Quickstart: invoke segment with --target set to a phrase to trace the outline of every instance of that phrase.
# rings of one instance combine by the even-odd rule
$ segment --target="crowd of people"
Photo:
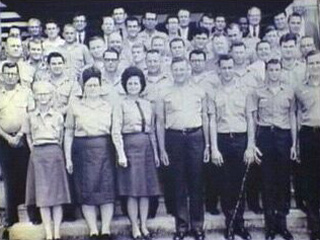
[[[306,211],[310,240],[320,240],[320,149],[320,52],[316,49],[314,36],[303,35],[303,17],[298,10],[289,15],[284,11],[279,11],[268,26],[261,27],[262,11],[256,7],[250,7],[246,15],[229,24],[225,15],[204,13],[198,22],[192,21],[190,10],[180,9],[176,15],[168,15],[164,23],[159,23],[157,13],[148,11],[140,18],[127,15],[124,8],[115,8],[112,15],[101,17],[101,34],[88,34],[87,17],[81,13],[74,14],[73,23],[66,23],[61,29],[56,21],[50,19],[44,23],[34,17],[28,20],[28,37],[24,39],[18,26],[10,29],[0,64],[0,165],[6,193],[6,227],[18,222],[18,204],[27,205],[31,221],[37,222],[37,209],[39,209],[47,240],[60,239],[60,227],[65,211],[74,212],[64,206],[79,207],[88,226],[91,239],[113,239],[111,225],[115,202],[121,198],[123,210],[129,216],[133,239],[152,239],[147,222],[148,217],[156,217],[158,198],[164,196],[166,211],[175,218],[174,240],[181,240],[190,234],[197,240],[205,240],[204,217],[205,211],[219,215],[218,201],[225,217],[225,239],[233,240],[237,234],[243,239],[250,240],[251,236],[245,225],[244,214],[246,197],[249,209],[265,216],[265,240],[273,240],[277,234],[287,240],[294,240],[285,221],[291,207],[291,182],[295,190],[296,207]],[[97,228],[97,208],[101,217],[101,229]]]

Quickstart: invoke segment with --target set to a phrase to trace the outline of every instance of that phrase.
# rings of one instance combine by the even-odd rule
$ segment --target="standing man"
[[[110,16],[103,16],[102,19],[102,23],[101,27],[102,33],[103,36],[102,36],[105,43],[105,49],[109,48],[108,47],[108,43],[110,34],[114,32],[115,30],[115,24],[114,19]]]
[[[82,13],[78,12],[80,13],[76,13],[73,18],[73,25],[76,31],[76,42],[82,44],[87,44],[88,36],[87,31],[86,33],[87,21],[86,16]]]
[[[235,234],[246,240],[250,240],[251,236],[244,226],[244,218],[243,220],[245,198],[242,198],[239,206],[236,211],[237,201],[241,192],[242,183],[246,170],[246,165],[251,164],[254,160],[255,153],[254,138],[254,128],[252,115],[248,108],[249,93],[249,89],[241,84],[234,75],[234,61],[230,55],[221,55],[219,61],[219,69],[220,73],[221,87],[217,89],[213,95],[209,110],[210,118],[211,150],[213,163],[221,167],[222,175],[222,197],[221,199],[223,212],[226,218],[225,221],[226,225],[225,238],[229,240],[233,240]]]
[[[320,166],[319,162],[320,150],[319,146],[320,138],[320,57],[320,51],[312,51],[306,56],[307,70],[308,74],[305,82],[296,89],[296,96],[298,104],[298,118],[300,125],[299,138],[299,142],[301,162],[301,166],[304,178],[304,184],[306,196],[308,228],[311,231],[310,240],[320,240],[320,215],[319,211],[320,203]]]
[[[289,33],[288,23],[287,19],[287,15],[285,11],[280,11],[282,12],[278,12],[275,16],[274,14],[274,19],[273,17],[275,27],[276,27],[279,38],[280,38],[284,35],[288,33]]]
[[[262,30],[260,25],[261,19],[261,11],[259,8],[255,7],[251,7],[248,11],[247,18],[248,18],[249,26],[249,32],[248,37],[256,38],[260,38],[261,40]]]
[[[199,186],[203,186],[203,161],[208,163],[209,157],[209,141],[208,130],[207,101],[205,92],[199,88],[188,83],[188,64],[186,60],[181,58],[175,58],[172,62],[171,68],[174,81],[173,86],[164,90],[157,104],[157,131],[159,143],[160,156],[165,164],[169,166],[170,175],[172,175],[172,182],[168,183],[173,185],[174,193],[174,198],[173,203],[175,206],[174,213],[176,229],[173,239],[178,240],[184,239],[191,224],[191,230],[196,240],[203,240],[205,237],[203,229],[204,218],[203,191]],[[188,208],[188,195],[190,205]]]
[[[112,17],[114,18],[116,31],[120,31],[119,32],[123,38],[125,38],[127,37],[127,33],[125,27],[125,19],[127,18],[127,14],[124,8],[120,7],[118,8],[114,8]]]

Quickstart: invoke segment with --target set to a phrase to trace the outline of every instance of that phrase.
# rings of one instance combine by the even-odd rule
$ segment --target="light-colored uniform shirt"
[[[217,125],[217,133],[242,133],[247,132],[247,121],[246,114],[250,91],[250,88],[245,86],[240,83],[239,79],[235,79],[236,83],[232,86],[228,87],[221,85],[214,94],[210,96],[209,113],[215,117]]]
[[[5,88],[0,89],[0,128],[7,133],[15,133],[19,131],[27,114],[27,111],[34,109],[34,101],[31,92],[29,88],[23,87],[21,85],[17,85],[13,90],[8,91],[4,89]]]
[[[68,109],[65,124],[66,129],[74,129],[74,137],[96,136],[100,136],[112,133],[111,132],[112,119],[113,109],[113,105],[101,99],[93,104],[87,102],[86,99],[80,99],[71,103]]]
[[[168,129],[182,130],[188,128],[196,128],[202,126],[202,117],[203,111],[207,111],[207,109],[203,109],[203,101],[206,101],[206,94],[201,88],[190,83],[186,83],[186,84],[182,86],[178,86],[174,85],[171,87],[165,89],[161,93],[160,99],[164,104],[165,124],[165,128]]]
[[[282,129],[291,129],[290,120],[290,110],[292,105],[295,104],[295,100],[294,93],[293,89],[288,86],[282,85],[275,93],[267,86],[259,88],[252,92],[252,101],[249,102],[253,104],[251,105],[249,111],[257,111],[258,121],[258,125],[263,126],[274,126],[278,127]]]
[[[192,75],[190,79],[190,83],[196,85],[194,86],[198,86],[208,94],[211,94],[219,87],[221,83],[219,78],[216,72],[214,71],[205,71],[200,74],[196,75]]]
[[[64,127],[64,122],[63,115],[59,112],[50,107],[50,110],[43,114],[37,109],[33,111],[28,113],[27,118],[26,118],[22,128],[22,132],[26,133],[31,135],[32,143],[35,147],[36,145],[51,144],[62,144],[62,139]]]
[[[306,76],[306,64],[303,63],[298,60],[295,60],[295,63],[289,68],[287,68],[283,65],[282,64],[281,80],[283,83],[288,85],[294,88],[299,85],[302,84]]]
[[[102,94],[107,93],[110,91],[109,88],[113,88],[116,93],[120,96],[123,96],[127,94],[122,86],[121,81],[122,70],[118,68],[117,72],[114,74],[113,79],[110,79],[105,72],[102,72],[102,77],[101,84]]]
[[[42,44],[44,51],[44,55],[48,56],[51,52],[57,51],[65,42],[66,41],[59,36],[53,41],[52,41],[49,39],[48,38],[44,40]]]
[[[165,33],[156,30],[151,34],[149,33],[145,30],[144,30],[138,34],[139,38],[141,39],[148,50],[151,49],[151,42],[153,37],[158,36],[162,37],[166,42],[168,37]]]
[[[297,97],[298,108],[300,112],[301,121],[301,125],[310,126],[315,127],[315,126],[319,127],[320,125],[320,84],[316,86],[311,85],[308,81],[299,86],[295,89],[296,99]]]

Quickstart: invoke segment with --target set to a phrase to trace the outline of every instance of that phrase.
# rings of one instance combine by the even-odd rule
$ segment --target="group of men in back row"
[[[294,179],[299,206],[306,207],[311,240],[320,239],[320,218],[319,214],[320,192],[320,154],[318,145],[320,138],[320,54],[316,49],[314,36],[303,35],[303,16],[297,11],[288,16],[284,11],[275,15],[273,24],[261,28],[261,9],[251,6],[246,16],[235,22],[227,24],[226,16],[219,14],[215,16],[209,13],[203,14],[198,22],[191,22],[191,12],[183,8],[175,15],[169,15],[163,24],[159,24],[157,13],[147,12],[140,18],[128,16],[123,8],[115,8],[112,15],[102,17],[101,34],[88,37],[86,33],[87,21],[85,14],[75,14],[73,22],[64,25],[61,32],[58,23],[53,20],[46,21],[43,36],[41,20],[33,18],[28,21],[28,38],[22,39],[20,29],[14,26],[10,29],[0,65],[0,130],[1,150],[0,161],[6,188],[8,225],[12,225],[17,220],[17,206],[25,201],[24,194],[28,152],[18,151],[21,136],[17,135],[21,126],[21,115],[18,109],[25,108],[28,104],[26,95],[35,81],[49,81],[55,86],[54,105],[65,114],[71,100],[81,95],[81,73],[87,66],[94,66],[100,70],[103,78],[101,95],[109,98],[112,94],[115,102],[125,94],[120,78],[123,70],[130,66],[136,66],[144,72],[146,77],[146,89],[140,94],[154,104],[158,125],[160,158],[165,162],[168,157],[177,158],[181,162],[173,168],[164,168],[161,174],[167,211],[176,218],[175,240],[183,239],[191,225],[192,230],[196,230],[196,239],[203,239],[204,201],[203,189],[205,189],[207,210],[216,213],[218,197],[221,196],[222,210],[226,217],[226,239],[233,239],[235,233],[245,239],[252,239],[244,224],[244,198],[240,199],[240,205],[236,207],[239,195],[242,191],[242,179],[247,174],[246,165],[250,165],[247,191],[251,208],[259,213],[259,198],[255,198],[253,188],[261,189],[266,225],[266,239],[271,240],[279,233],[286,240],[294,239],[286,227],[286,219],[290,206],[290,186],[291,166],[294,166]],[[199,167],[204,163],[193,155],[200,150],[187,147],[192,145],[194,131],[207,125],[203,140],[205,168]],[[180,130],[178,140],[165,139],[161,126],[167,129],[172,128]],[[6,89],[6,82],[18,75],[20,82],[18,88]],[[167,156],[166,150],[170,145],[170,150],[179,152],[181,156]],[[168,90],[179,87],[179,94],[173,96]],[[171,109],[180,109],[174,116]],[[188,211],[187,195],[191,203]],[[212,164],[207,162],[211,156]],[[290,159],[300,163],[291,163]]]

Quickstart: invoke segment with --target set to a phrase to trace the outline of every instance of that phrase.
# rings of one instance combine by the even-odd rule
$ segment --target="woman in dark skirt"
[[[113,108],[112,104],[108,101],[103,100],[100,95],[101,83],[101,72],[93,66],[83,71],[82,75],[83,83],[83,95],[82,99],[73,102],[68,111],[65,125],[66,129],[65,136],[65,152],[68,172],[73,173],[75,185],[76,199],[78,204],[82,205],[82,211],[90,231],[90,239],[97,239],[99,233],[97,225],[96,206],[100,207],[102,223],[101,239],[111,239],[110,226],[114,210],[115,192],[115,163],[114,146],[112,142],[111,135]]]
[[[51,105],[51,101],[53,94],[53,86],[48,82],[38,82],[34,84],[33,89],[37,106],[35,110],[29,113],[26,121],[23,127],[23,131],[27,136],[28,144],[31,150],[30,159],[28,169],[26,189],[26,205],[35,205],[40,208],[41,217],[43,222],[46,234],[46,239],[60,239],[60,226],[62,219],[62,204],[70,203],[70,196],[64,160],[64,155],[61,147],[63,134],[63,117],[61,113],[53,109]],[[52,233],[51,224],[52,219],[54,223],[54,234]],[[53,219],[51,218],[52,213]]]
[[[154,132],[154,118],[151,103],[139,97],[140,93],[144,90],[146,84],[144,75],[142,71],[135,67],[128,67],[122,75],[122,85],[127,94],[121,102],[116,115],[117,120],[113,128],[112,136],[118,153],[118,160],[120,167],[117,168],[118,191],[119,195],[127,197],[127,203],[128,213],[132,226],[132,235],[134,239],[142,237],[149,238],[151,237],[146,225],[149,206],[149,196],[160,196],[160,191],[156,167],[159,163]],[[138,219],[140,215],[140,220],[141,228],[139,228]]]

